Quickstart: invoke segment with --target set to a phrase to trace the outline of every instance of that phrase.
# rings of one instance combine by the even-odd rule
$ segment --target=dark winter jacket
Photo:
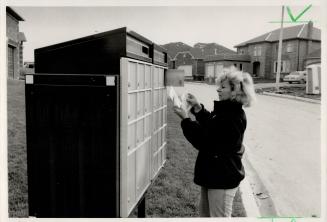
[[[210,114],[201,103],[202,109],[196,114],[192,108],[191,112],[196,116],[196,121],[193,121],[189,118],[185,118],[181,123],[184,135],[191,144],[198,150],[199,150],[195,166],[194,178],[194,182],[199,185],[211,189],[229,189],[237,187],[244,178],[245,174],[241,159],[244,152],[244,148],[242,145],[244,132],[247,124],[246,116],[241,104],[235,101],[227,100],[222,101],[214,101],[214,110]]]

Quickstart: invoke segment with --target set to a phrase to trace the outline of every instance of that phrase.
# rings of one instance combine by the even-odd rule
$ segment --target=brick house
[[[281,78],[292,71],[300,71],[305,69],[305,61],[307,56],[312,52],[321,48],[321,31],[318,29],[313,27],[313,22],[308,22],[310,23],[283,28],[282,58]],[[233,47],[237,48],[237,53],[241,55],[250,55],[250,68],[249,72],[255,77],[274,79],[276,75],[277,69],[278,44],[280,29],[277,29],[237,45]]]
[[[14,79],[19,79],[20,75],[20,70],[22,69],[23,63],[23,44],[26,40],[24,33],[20,32],[19,31],[19,23],[20,21],[24,21],[24,19],[11,8],[10,7],[6,7],[6,23],[7,31],[6,29],[7,41],[7,65],[8,69],[7,78]]]
[[[316,50],[314,51],[309,54],[308,55],[305,59],[305,66],[307,66],[313,64],[317,64],[321,63],[321,49]]]
[[[192,47],[185,44],[178,42],[180,43],[172,43],[162,46],[167,49],[168,53],[169,63],[169,68],[180,69],[184,70],[185,74],[185,79],[189,79],[202,80],[204,79],[205,72],[205,68],[204,61],[205,57],[209,55],[216,55],[221,53],[225,53],[236,54],[236,52],[218,44],[214,43],[197,43]]]
[[[204,78],[206,82],[210,83],[214,83],[215,79],[216,78],[223,73],[223,68],[234,66],[240,70],[246,72],[250,72],[251,60],[250,56],[249,55],[245,55],[235,54],[226,53],[224,54],[212,55],[208,56],[204,59],[205,69],[205,74]]]

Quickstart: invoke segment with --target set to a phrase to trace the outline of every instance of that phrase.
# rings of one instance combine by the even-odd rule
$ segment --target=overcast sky
[[[163,44],[180,41],[192,46],[198,42],[210,43],[214,42],[234,50],[233,46],[265,33],[280,28],[280,23],[270,23],[281,20],[281,6],[211,6],[201,7],[197,6],[189,7],[181,6],[142,7],[137,7],[22,7],[12,7],[17,13],[23,17],[25,21],[20,23],[20,31],[24,32],[27,40],[24,44],[24,61],[34,61],[34,49],[45,46],[77,38],[126,26],[149,39],[159,44]],[[315,27],[321,28],[323,24],[321,18],[321,7],[313,6],[298,20],[304,21],[313,20]],[[301,6],[290,6],[293,15],[297,16],[307,5]],[[284,19],[290,22],[290,17],[285,9]],[[299,25],[303,23],[287,23],[283,26]]]

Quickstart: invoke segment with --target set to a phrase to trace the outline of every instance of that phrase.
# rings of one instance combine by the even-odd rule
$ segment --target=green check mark
[[[296,22],[302,15],[312,7],[312,5],[310,5],[306,7],[300,14],[295,17],[293,15],[289,6],[286,7],[287,9],[288,14],[292,21],[292,22]]]

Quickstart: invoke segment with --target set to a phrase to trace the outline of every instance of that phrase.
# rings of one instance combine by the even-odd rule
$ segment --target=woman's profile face
[[[228,81],[229,80],[225,80],[223,81],[219,84],[219,85],[217,90],[219,98],[220,101],[225,100],[231,99],[231,87]]]

